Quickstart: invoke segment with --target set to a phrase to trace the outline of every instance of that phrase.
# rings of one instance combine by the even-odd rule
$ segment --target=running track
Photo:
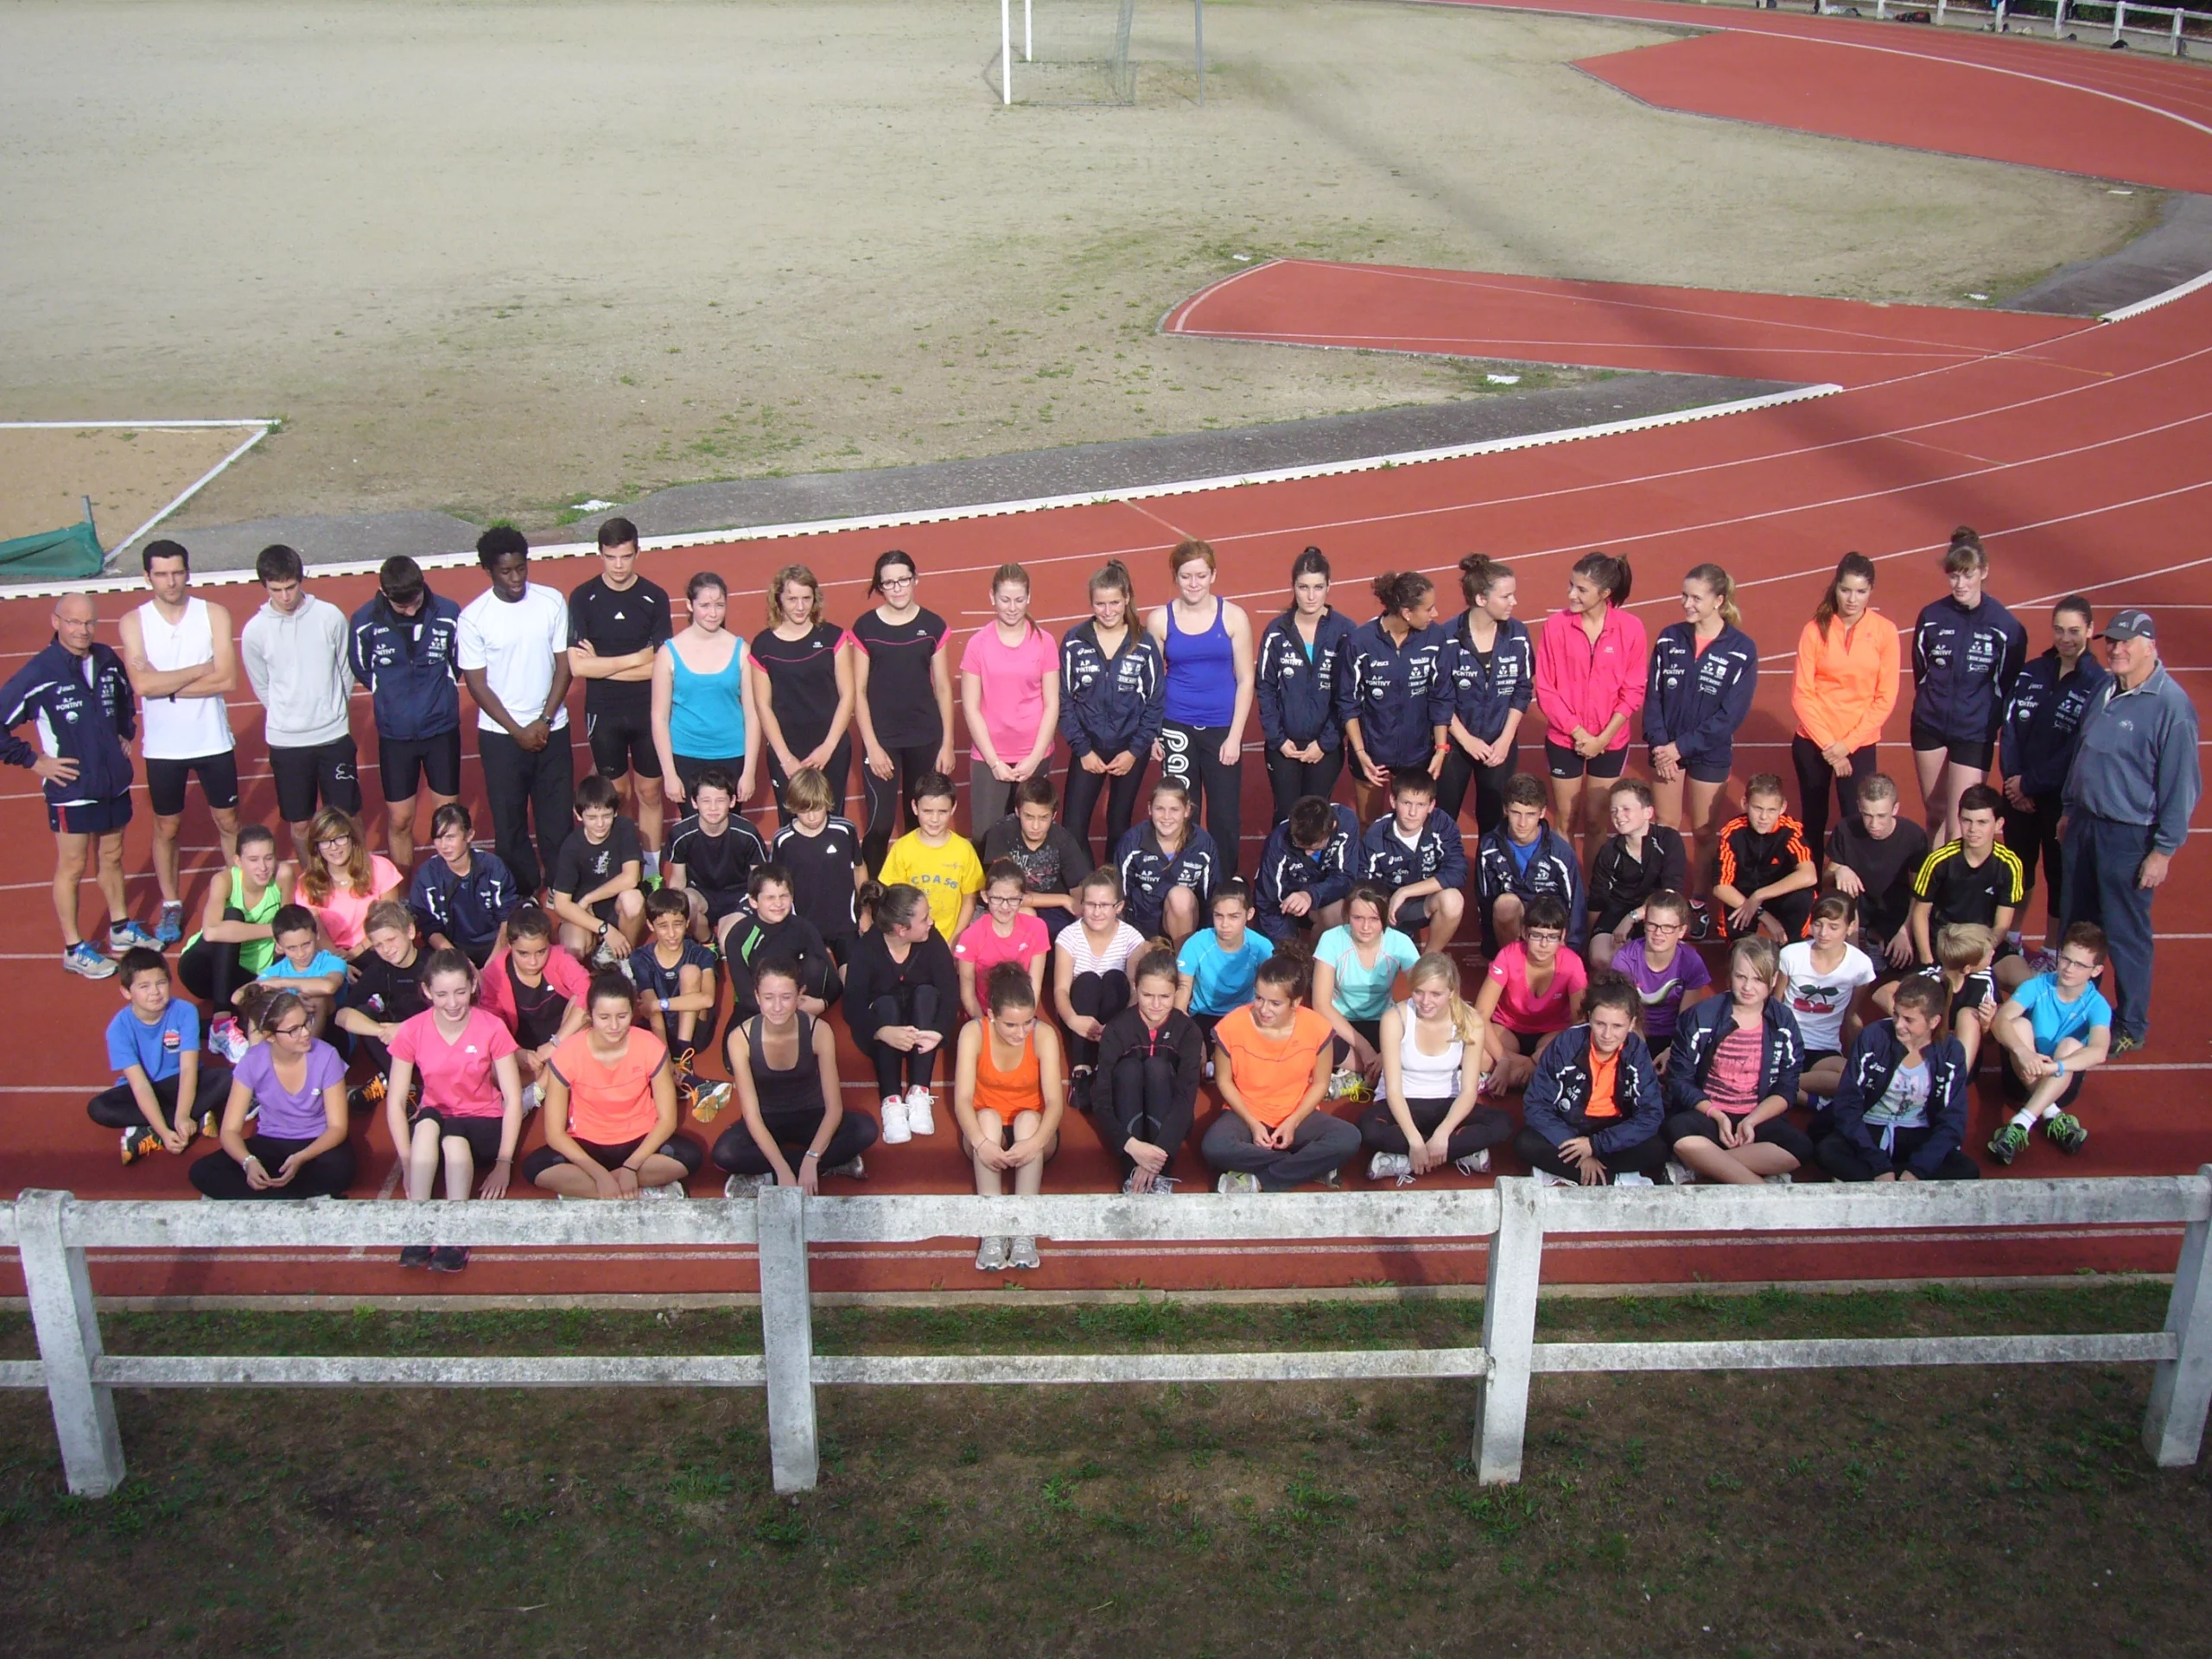
[[[1933,561],[1955,523],[1979,527],[1996,558],[1995,589],[2037,629],[2042,607],[2067,591],[2159,610],[2165,658],[2190,685],[2212,665],[2212,551],[2202,545],[2212,467],[2212,289],[2116,322],[1297,262],[1268,264],[1204,291],[1170,313],[1170,331],[1227,339],[1737,375],[1799,382],[1822,392],[1749,412],[1421,465],[902,528],[658,552],[647,570],[671,591],[703,563],[757,594],[776,564],[802,557],[832,585],[832,615],[855,613],[874,554],[896,543],[919,558],[931,605],[968,628],[982,620],[987,573],[1013,557],[1035,574],[1039,613],[1059,625],[1082,613],[1084,578],[1107,556],[1130,560],[1150,598],[1164,589],[1159,560],[1185,533],[1206,536],[1224,555],[1224,588],[1265,616],[1290,556],[1311,542],[1328,549],[1357,613],[1366,575],[1410,564],[1441,574],[1472,548],[1515,561],[1530,620],[1552,606],[1573,556],[1598,544],[1631,555],[1648,622],[1672,620],[1669,594],[1690,563],[1717,559],[1745,581],[1746,625],[1770,658],[1738,770],[1786,769],[1788,657],[1823,575],[1846,547],[1882,563],[1881,604],[1902,623],[1940,588]],[[1662,108],[2177,188],[2212,190],[2212,79],[2187,64],[1889,25],[1622,3],[1575,10],[1712,31],[1580,66]],[[126,1173],[80,1104],[105,1078],[97,1033],[118,999],[54,971],[42,815],[22,773],[0,778],[0,819],[19,879],[0,884],[0,971],[26,1015],[0,1090],[0,1182],[99,1196],[189,1195],[180,1161],[158,1156]],[[1588,1281],[1878,1277],[2171,1268],[2171,1236],[2150,1229],[1993,1237],[1712,1238],[1629,1247],[1594,1239],[1554,1245],[1553,1278]],[[2196,1033],[2212,944],[2212,880],[2193,848],[2160,902],[2160,976],[2152,1044],[2091,1089],[2089,1153],[2065,1173],[2162,1173],[2194,1168],[2212,1154],[2202,1105],[2210,1064]],[[751,1289],[750,1259],[704,1253],[620,1257],[556,1251],[479,1258],[465,1279],[430,1282],[340,1252],[95,1262],[105,1294],[684,1292]],[[1480,1247],[1450,1243],[1401,1249],[1361,1245],[1199,1247],[1140,1255],[1107,1246],[1048,1248],[1039,1287],[1461,1282],[1480,1274]],[[970,1243],[818,1259],[821,1289],[974,1287]],[[957,1190],[966,1177],[944,1128],[934,1141],[870,1153],[872,1191]],[[275,821],[256,704],[245,696],[231,710],[246,756],[248,815]],[[1086,1125],[1071,1120],[1053,1186],[1103,1188],[1111,1166]],[[0,603],[0,662],[12,667],[46,639],[44,601]],[[187,818],[194,911],[213,855],[210,825]],[[380,1121],[367,1133],[362,1192],[387,1182],[391,1154]],[[349,609],[368,595],[365,578],[319,580],[316,591]],[[134,903],[150,905],[143,826],[130,840]],[[1264,781],[1252,766],[1245,820],[1264,825]],[[1977,1142],[1999,1121],[1993,1087],[1974,1109]],[[435,580],[464,603],[481,580],[456,571]],[[583,572],[555,564],[539,574],[567,588]],[[241,622],[257,594],[225,594]],[[1909,755],[1893,742],[1885,763],[1908,775]],[[2040,1149],[2021,1173],[2060,1173]],[[366,708],[357,704],[356,732],[372,755]]]

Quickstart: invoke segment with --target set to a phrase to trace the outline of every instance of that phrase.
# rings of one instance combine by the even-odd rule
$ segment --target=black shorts
[[[677,753],[672,757],[677,777],[689,799],[695,794],[700,775],[708,768],[717,766],[726,769],[729,773],[734,784],[741,779],[744,766],[743,755],[720,759],[696,757]]]
[[[1985,738],[1955,740],[1934,728],[1923,725],[1916,719],[1911,722],[1910,742],[1916,754],[1943,750],[1949,762],[1986,774],[1994,756],[1994,743]]]
[[[378,735],[378,761],[381,791],[386,803],[411,803],[423,784],[433,795],[454,799],[461,794],[461,755],[460,728],[420,740],[402,741]]]
[[[1430,920],[1430,906],[1438,894],[1418,897],[1406,901],[1399,906],[1389,925],[1409,935],[1427,926]]]
[[[438,1124],[441,1140],[461,1139],[468,1144],[474,1161],[480,1169],[488,1169],[499,1158],[504,1121],[502,1116],[446,1115],[432,1108],[418,1109],[410,1119],[410,1128],[424,1122]]]
[[[1547,739],[1543,747],[1551,777],[1560,779],[1577,779],[1586,776],[1594,779],[1611,780],[1623,775],[1628,754],[1627,745],[1610,750],[1587,760],[1570,747],[1560,747]]]
[[[268,750],[280,815],[287,823],[303,823],[314,817],[319,804],[358,815],[362,806],[356,747],[349,734],[325,744],[306,747],[270,746]]]
[[[2030,1086],[2016,1070],[2012,1057],[2008,1051],[2002,1058],[1999,1067],[2001,1090],[2005,1100],[2016,1106],[2025,1103],[2031,1091]],[[2088,1075],[2085,1071],[2069,1073],[2067,1087],[2053,1103],[2062,1110],[2070,1107],[2078,1096]]]
[[[145,764],[149,805],[156,818],[178,817],[183,812],[188,778],[196,775],[207,805],[212,809],[235,809],[240,798],[235,751],[225,751],[219,753],[188,759],[146,759]]]
[[[1519,1054],[1525,1058],[1533,1058],[1555,1032],[1530,1033],[1516,1031],[1500,1024],[1497,1026],[1509,1046],[1516,1047]]]
[[[130,822],[132,812],[130,798],[127,792],[111,800],[59,806],[48,803],[49,828],[56,833],[77,836],[100,836],[121,830]]]
[[[1773,917],[1783,930],[1785,939],[1794,941],[1805,936],[1813,908],[1820,895],[1816,888],[1801,888],[1761,903],[1762,914]],[[1716,937],[1726,939],[1736,937],[1730,922],[1728,907],[1716,900],[1713,909]]]
[[[704,1160],[703,1147],[686,1135],[677,1132],[658,1148],[658,1155],[671,1157],[684,1166],[686,1179],[697,1173]],[[579,1139],[575,1144],[602,1167],[611,1170],[626,1160],[643,1144],[643,1136],[623,1144],[602,1145]],[[569,1161],[549,1144],[537,1148],[524,1160],[521,1171],[524,1179],[533,1183],[549,1171]]]
[[[1729,748],[1694,757],[1685,757],[1681,763],[1683,771],[1691,781],[1707,785],[1726,784],[1732,771],[1732,744]]]
[[[594,766],[600,776],[613,782],[632,772],[640,779],[659,781],[661,768],[648,715],[618,712],[586,713],[586,733]]]

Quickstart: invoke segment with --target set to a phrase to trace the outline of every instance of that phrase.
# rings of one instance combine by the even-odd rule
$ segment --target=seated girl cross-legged
[[[1679,1161],[1697,1177],[1727,1184],[1748,1185],[1789,1175],[1814,1160],[1812,1141],[1784,1116],[1796,1100],[1804,1047],[1796,1017],[1777,992],[1782,976],[1772,941],[1753,934],[1738,940],[1730,951],[1730,991],[1694,1006],[1680,1020],[1668,1069],[1665,1092],[1669,1112],[1662,1134]]]
[[[846,1019],[858,1048],[874,1066],[882,1102],[882,1135],[887,1146],[935,1133],[931,1086],[939,1052],[950,1038],[959,1016],[957,980],[950,949],[934,926],[929,900],[919,888],[901,882],[882,889],[873,903],[874,925],[855,944],[847,980]]]
[[[1283,1191],[1317,1179],[1333,1185],[1337,1171],[1359,1148],[1360,1131],[1323,1109],[1333,1058],[1331,1023],[1301,1003],[1302,970],[1296,960],[1278,955],[1260,965],[1252,1001],[1230,1012],[1216,1026],[1217,1079],[1226,1110],[1211,1125],[1201,1143],[1202,1156],[1220,1175],[1216,1190],[1224,1194]]]
[[[1492,1093],[1507,1094],[1527,1086],[1547,1045],[1580,1018],[1588,976],[1580,955],[1565,944],[1568,918],[1567,906],[1554,894],[1540,893],[1528,899],[1522,917],[1522,937],[1501,949],[1491,960],[1475,1007],[1485,1023],[1485,1037],[1494,1067]]]
[[[431,1198],[442,1162],[448,1200],[468,1198],[479,1168],[486,1173],[477,1196],[495,1200],[507,1192],[524,1118],[516,1041],[499,1018],[474,1004],[476,972],[465,953],[447,948],[430,954],[421,967],[421,983],[429,1007],[401,1022],[390,1042],[390,1073],[384,1097],[393,1146],[404,1150],[406,1198],[423,1201]],[[400,1265],[459,1272],[469,1259],[467,1247],[408,1245],[401,1250]],[[422,1080],[420,1104],[410,1111],[407,1102],[416,1074]]]
[[[609,969],[593,977],[585,997],[586,1024],[560,1042],[543,1075],[545,1144],[524,1160],[523,1173],[535,1185],[568,1198],[633,1199],[645,1195],[684,1197],[683,1181],[696,1172],[703,1158],[699,1144],[677,1131],[677,1109],[673,1073],[665,1044],[633,1023],[634,988],[622,974]]]
[[[1818,1161],[1836,1180],[1891,1182],[1977,1179],[1980,1170],[1961,1147],[1967,1122],[1967,1074],[1962,1050],[1942,1028],[1947,991],[1938,981],[1915,976],[1899,983],[1891,1017],[1868,1025],[1854,1043],[1834,1100],[1833,1131],[1817,1145]]]
[[[1605,1185],[1624,1174],[1649,1180],[1663,1169],[1668,1151],[1659,1133],[1664,1116],[1660,1084],[1647,1047],[1633,1027],[1641,998],[1632,982],[1609,971],[1591,982],[1585,1001],[1583,1022],[1570,1027],[1543,1046],[1524,1096],[1524,1126],[1512,1142],[1516,1154],[1540,1174],[1562,1184]]]
[[[1173,1189],[1173,1162],[1192,1128],[1197,1096],[1205,1069],[1206,1044],[1192,1016],[1175,1006],[1178,980],[1177,956],[1164,938],[1146,948],[1133,961],[1135,1003],[1106,1023],[1096,1051],[1099,1056],[1096,1075],[1084,1079],[1100,1141],[1120,1159],[1125,1194],[1169,1194]]]
[[[351,1184],[356,1160],[347,1141],[349,1128],[344,1064],[330,1046],[316,1039],[312,1014],[298,994],[278,990],[261,1003],[257,1014],[264,1039],[251,1046],[234,1071],[219,1133],[222,1150],[197,1160],[188,1171],[194,1185],[207,1197],[219,1199],[293,1199],[342,1194]],[[246,1135],[246,1119],[257,1114],[256,1131]]]
[[[963,1151],[971,1158],[978,1195],[1000,1196],[1005,1173],[1012,1171],[1018,1196],[1033,1196],[1041,1191],[1044,1165],[1056,1152],[1064,1107],[1063,1069],[1058,1033],[1038,1020],[1037,991],[1028,970],[1017,962],[1002,962],[991,968],[982,988],[986,1017],[966,1024],[960,1033],[956,1060],[954,1103]],[[1034,1236],[1019,1235],[980,1239],[976,1264],[979,1271],[1036,1268],[1040,1262]]]
[[[1506,1112],[1477,1103],[1489,1062],[1482,1018],[1459,997],[1456,964],[1439,952],[1421,956],[1408,974],[1408,997],[1386,1013],[1381,1024],[1383,1096],[1370,1105],[1359,1119],[1361,1136],[1372,1153],[1368,1173],[1373,1181],[1395,1178],[1402,1185],[1450,1161],[1465,1176],[1490,1169],[1489,1148],[1510,1139],[1514,1131]]]
[[[1066,1034],[1073,1077],[1079,1086],[1099,1059],[1101,1038],[1108,1025],[1129,1006],[1132,982],[1129,967],[1146,943],[1135,928],[1122,918],[1122,899],[1119,876],[1111,865],[1098,867],[1077,886],[1077,922],[1059,934],[1053,952],[1053,992],[1057,1012]]]
[[[724,1195],[732,1198],[771,1182],[817,1194],[823,1174],[859,1179],[865,1173],[861,1154],[878,1139],[878,1124],[866,1114],[843,1109],[833,1030],[800,1007],[802,969],[790,959],[773,956],[754,964],[753,981],[760,1011],[729,1032],[725,1052],[743,1119],[721,1135],[712,1149],[715,1164],[731,1174]]]

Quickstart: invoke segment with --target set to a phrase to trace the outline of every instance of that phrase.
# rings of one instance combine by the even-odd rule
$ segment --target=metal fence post
[[[1479,1417],[1475,1454],[1479,1484],[1517,1483],[1521,1478],[1542,1246],[1536,1181],[1532,1178],[1504,1178],[1495,1182],[1500,1211],[1499,1230],[1490,1243],[1484,1306],[1483,1341],[1489,1371],[1479,1389]]]
[[[816,1412],[811,1371],[810,1295],[804,1226],[804,1194],[798,1187],[772,1185],[760,1188],[757,1195],[758,1255],[772,1480],[779,1495],[813,1490],[817,1482],[818,1463]]]
[[[2212,1243],[2212,1221],[2198,1220],[2188,1224],[2180,1251],[2164,1329],[2178,1338],[2178,1357],[2155,1366],[2143,1433],[2144,1445],[2159,1467],[2192,1467],[2198,1459],[2209,1409],[2212,1408],[2212,1273],[2208,1273],[2208,1244]],[[2205,1166],[2199,1174],[2212,1179],[2212,1166]]]
[[[33,1189],[19,1195],[16,1208],[19,1255],[68,1488],[73,1495],[97,1498],[112,1492],[125,1478],[126,1468],[110,1389],[94,1382],[91,1370],[103,1351],[85,1251],[64,1245],[60,1214],[68,1193]]]

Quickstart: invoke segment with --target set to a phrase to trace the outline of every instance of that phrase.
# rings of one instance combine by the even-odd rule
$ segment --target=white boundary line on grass
[[[138,422],[100,420],[0,422],[0,430],[154,430],[252,429],[252,434],[126,537],[105,552],[109,561],[149,533],[271,432],[278,423],[272,417],[257,419],[153,420]],[[27,596],[67,591],[121,591],[113,586],[101,587],[104,577],[80,583],[27,585],[18,590],[0,588],[0,595],[17,591]]]

